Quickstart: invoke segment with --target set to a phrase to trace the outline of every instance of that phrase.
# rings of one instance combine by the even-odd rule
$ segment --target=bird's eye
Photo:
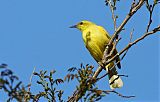
[[[80,25],[84,24],[82,23],[84,22],[80,22]]]

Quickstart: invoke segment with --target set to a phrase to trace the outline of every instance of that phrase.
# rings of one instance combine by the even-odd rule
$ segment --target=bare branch
[[[109,53],[109,51],[111,48],[110,47],[114,41],[114,40],[117,36],[122,30],[124,26],[128,21],[137,11],[137,10],[141,8],[144,3],[145,0],[139,0],[139,2],[133,7],[132,7],[130,11],[124,20],[115,32],[110,40],[110,41],[106,47],[105,51],[104,52],[103,58],[102,59],[102,63],[106,65],[107,64],[109,63],[106,63],[106,58],[106,57]],[[98,68],[95,73],[93,77],[94,78],[96,78],[102,70],[103,67],[98,67]],[[107,62],[111,62],[109,61],[107,61]]]
[[[145,38],[150,35],[155,34],[155,33],[160,31],[160,24],[159,26],[155,28],[151,31],[150,32],[146,32],[144,35],[133,42],[128,44],[119,54],[117,54],[106,62],[105,64],[108,64],[113,61],[120,55],[122,54],[132,46],[134,45]]]
[[[99,62],[99,66],[95,72],[92,78],[90,79],[93,80],[92,84],[96,83],[96,82],[102,78],[104,78],[107,74],[107,73],[99,78],[97,78],[99,74],[102,70],[104,67],[105,66],[116,59],[121,55],[124,54],[121,59],[125,58],[124,57],[127,53],[129,48],[145,38],[150,35],[154,34],[159,31],[160,31],[160,25],[154,29],[149,32],[144,33],[144,35],[132,42],[131,42],[133,34],[134,29],[132,32],[131,30],[130,36],[130,40],[128,45],[118,53],[111,58],[109,58],[110,54],[111,56],[113,52],[112,50],[116,48],[116,43],[117,45],[118,41],[114,44],[113,45],[114,41],[119,34],[123,29],[123,28],[126,24],[131,18],[143,5],[145,1],[146,0],[139,0],[136,4],[136,1],[134,0],[132,4],[132,6],[128,14],[120,25],[116,30],[110,40],[108,44],[105,49],[103,57],[101,62]],[[79,100],[83,95],[81,95],[81,90],[77,90],[79,89],[75,90],[71,97],[69,97],[67,102],[75,102]],[[111,92],[117,94],[117,95],[125,98],[136,97],[134,96],[125,96],[113,90],[109,91],[108,92],[109,93]],[[125,76],[126,78],[126,75],[118,75],[121,76]],[[112,18],[113,20],[113,16],[116,17],[112,14]],[[106,0],[109,1],[111,0]],[[111,12],[113,13],[112,10]],[[116,65],[118,62],[115,64]],[[107,94],[107,91],[105,91],[106,92]],[[94,80],[95,78],[95,82]]]
[[[108,47],[109,45],[110,47],[113,42],[115,38],[120,32],[123,28],[124,26],[132,16],[136,13],[139,8],[141,8],[141,7],[144,3],[145,0],[139,0],[139,1],[135,7],[131,8],[130,12],[129,13],[121,24],[113,35],[108,45]]]
[[[126,98],[131,98],[136,96],[125,96],[121,94],[114,90],[109,90],[107,91],[102,91],[105,93],[109,94],[110,93],[114,93],[121,97]]]
[[[146,5],[149,12],[150,13],[149,20],[146,30],[146,32],[148,32],[152,22],[152,16],[154,8],[155,7],[157,3],[153,2],[155,3],[152,5],[149,4],[148,0],[146,0]]]
[[[160,26],[158,26],[158,27],[149,32],[145,33],[144,35],[133,42],[131,42],[132,37],[134,29],[131,31],[130,36],[130,42],[118,55],[118,53],[104,64],[106,65],[113,61],[119,56],[124,53],[124,54],[121,59],[122,60],[124,58],[128,51],[130,47],[142,40],[146,37],[150,35],[154,34],[159,31],[160,31]],[[95,73],[93,77],[95,79],[102,70],[101,66],[99,66]],[[108,73],[99,78],[97,78],[98,80],[102,78],[108,74]],[[111,68],[111,69],[116,66],[117,63],[119,63],[119,61]]]
[[[79,94],[79,90],[75,90],[72,96],[70,98],[69,96],[67,102],[76,102],[80,99],[78,98]]]
[[[107,73],[102,76],[96,79],[97,81],[103,78],[109,74]]]
[[[34,74],[33,74],[35,71],[36,67],[35,66],[30,77],[30,80],[28,90],[30,93],[30,87],[32,83],[32,79]]]
[[[114,15],[114,11],[115,7],[112,5],[111,0],[106,0],[106,1],[108,4],[110,8],[110,10],[112,14],[112,18],[114,25],[114,29],[116,32],[117,27],[116,26],[116,20],[117,16]]]
[[[130,38],[129,43],[131,43],[133,35],[133,33],[134,29],[133,28],[130,34]],[[123,60],[127,53],[129,49],[128,50],[127,49],[121,58],[121,60]]]
[[[102,71],[103,67],[101,66],[99,66],[93,76],[93,79],[96,79],[100,72]]]
[[[109,53],[105,58],[105,59],[109,59],[112,55],[113,57],[114,52],[116,49],[116,47],[118,43],[121,39],[121,38],[120,38],[115,41],[115,45],[114,43],[112,49]]]

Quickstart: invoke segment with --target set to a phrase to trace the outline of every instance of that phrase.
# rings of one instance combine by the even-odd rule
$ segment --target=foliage
[[[16,100],[20,102],[24,101],[26,102],[30,101],[37,102],[42,98],[46,99],[49,102],[54,102],[58,101],[60,102],[64,102],[64,99],[62,99],[63,94],[65,90],[57,90],[56,86],[60,85],[65,82],[63,81],[69,82],[73,80],[76,80],[78,83],[75,94],[76,93],[78,92],[77,96],[73,96],[79,98],[85,102],[91,101],[92,102],[100,100],[103,97],[107,94],[112,93],[110,92],[115,93],[122,97],[129,98],[135,96],[124,96],[115,91],[110,91],[100,90],[96,84],[99,79],[92,79],[92,77],[94,73],[93,69],[94,67],[88,64],[84,66],[82,63],[80,66],[80,68],[73,67],[68,69],[68,73],[69,72],[65,77],[64,80],[60,79],[53,79],[53,76],[56,71],[54,70],[47,74],[47,71],[40,71],[39,73],[35,72],[33,74],[35,78],[36,76],[40,79],[35,82],[42,87],[42,90],[39,90],[39,93],[35,94],[32,93],[30,89],[31,89],[33,83],[28,85],[24,87],[24,85],[14,73],[9,68],[8,69],[6,64],[1,64],[0,66],[1,70],[0,79],[0,90],[3,90],[8,96],[7,102],[9,102],[13,100]],[[71,101],[71,98],[69,97],[68,101]]]
[[[96,84],[96,80],[94,79],[92,79],[92,77],[94,73],[93,69],[94,67],[87,64],[86,66],[83,66],[83,64],[79,65],[81,66],[80,68],[76,68],[74,67],[67,70],[71,73],[67,74],[66,78],[65,76],[65,81],[66,79],[69,83],[69,81],[75,79],[78,81],[78,85],[80,85],[76,87],[76,89],[78,93],[77,95],[79,96],[75,96],[73,97],[77,97],[77,98],[81,96],[83,96],[82,101],[84,98],[84,102],[87,101],[96,101],[100,99],[104,96],[100,90],[98,90],[98,88]],[[75,74],[72,73],[74,72]]]
[[[25,102],[29,101],[33,100],[31,101],[37,102],[40,98],[44,97],[43,98],[47,99],[48,102],[55,102],[56,100],[60,102],[63,102],[62,95],[63,95],[63,91],[61,90],[57,90],[55,86],[56,85],[58,85],[64,82],[63,81],[62,79],[53,79],[53,73],[54,75],[55,71],[50,71],[49,75],[47,75],[47,71],[41,71],[38,73],[34,72],[33,74],[36,76],[38,76],[39,80],[38,79],[37,84],[41,86],[43,90],[44,91],[40,90],[39,89],[39,93],[35,94],[33,94],[30,90],[31,84],[28,85],[24,87],[24,86],[21,80],[20,82],[18,76],[14,75],[14,73],[9,68],[8,69],[6,64],[1,64],[0,67],[1,71],[0,76],[0,90],[3,90],[8,96],[7,102],[10,102],[12,100],[17,100],[19,102],[25,101]]]

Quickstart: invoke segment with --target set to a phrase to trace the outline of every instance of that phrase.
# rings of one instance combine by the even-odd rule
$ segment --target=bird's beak
[[[77,25],[72,25],[74,26],[68,27],[71,28],[77,28]]]

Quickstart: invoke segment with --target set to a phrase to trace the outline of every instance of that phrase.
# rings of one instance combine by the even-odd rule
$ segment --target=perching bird
[[[79,23],[75,25],[70,27],[71,28],[75,28],[79,29],[82,33],[82,37],[85,45],[88,50],[92,56],[97,62],[97,63],[101,62],[106,45],[109,43],[110,39],[110,37],[107,31],[102,27],[97,25],[92,22],[88,21],[83,21],[79,22]],[[109,63],[106,67],[107,72],[108,71],[109,81],[110,87],[111,89],[118,88],[122,87],[123,85],[123,83],[120,77],[119,77],[115,67],[112,66],[114,66],[114,62]],[[116,65],[120,68],[121,67],[120,63],[119,63]],[[117,54],[117,51],[116,50],[112,53]],[[117,60],[116,58],[116,62],[120,61],[119,57]],[[110,69],[112,70],[108,70],[109,69]]]

